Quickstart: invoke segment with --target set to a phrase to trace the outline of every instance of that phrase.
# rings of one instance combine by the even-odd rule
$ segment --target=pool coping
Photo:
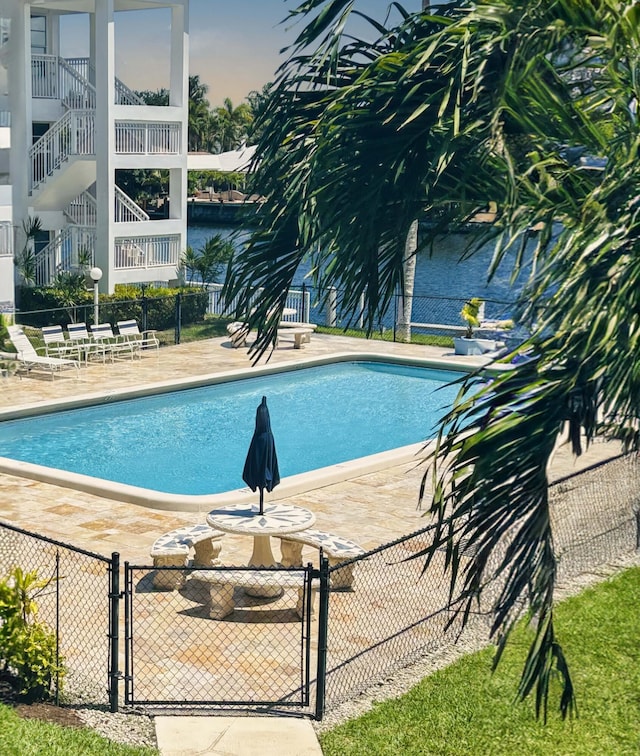
[[[208,374],[176,380],[168,380],[115,390],[110,392],[95,392],[68,399],[36,402],[0,411],[0,422],[30,417],[47,412],[54,412],[203,386],[307,368],[337,362],[360,361],[383,362],[468,373],[479,370],[500,371],[506,369],[504,365],[490,365],[486,361],[464,362],[452,359],[433,357],[421,358],[374,352],[339,352],[316,357],[303,358],[291,364],[263,365]],[[203,512],[225,505],[254,502],[256,494],[247,487],[221,493],[198,495],[187,495],[167,493],[11,459],[0,457],[0,473],[26,478],[106,498],[161,510]],[[270,494],[265,491],[265,502],[297,495],[397,465],[413,462],[417,465],[427,454],[433,442],[425,441],[341,463],[282,478],[278,487]]]

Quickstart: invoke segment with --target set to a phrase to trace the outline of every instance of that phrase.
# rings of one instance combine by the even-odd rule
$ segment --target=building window
[[[31,16],[31,50],[33,54],[46,54],[47,50],[47,31],[46,16]]]

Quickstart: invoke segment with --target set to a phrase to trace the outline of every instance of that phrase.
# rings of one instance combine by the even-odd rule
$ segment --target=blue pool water
[[[432,436],[435,424],[452,402],[457,387],[445,385],[461,375],[454,372],[376,362],[345,362],[229,382],[0,423],[0,456],[163,492],[190,495],[219,493],[244,487],[241,474],[254,427],[256,409],[263,395],[267,396],[282,478],[422,441]]]

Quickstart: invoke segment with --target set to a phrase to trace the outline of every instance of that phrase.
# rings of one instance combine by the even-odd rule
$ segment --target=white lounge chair
[[[103,345],[106,355],[111,357],[112,361],[118,357],[124,355],[133,358],[140,347],[130,341],[127,341],[118,335],[114,334],[111,324],[107,323],[96,324],[90,326],[92,339],[96,342]]]
[[[74,344],[78,350],[78,354],[86,363],[93,356],[101,357],[103,364],[106,360],[106,351],[105,344],[99,341],[95,341],[90,335],[84,322],[70,323],[67,327],[67,331],[69,338],[69,342]]]
[[[51,326],[44,326],[41,331],[45,347],[45,355],[51,357],[67,357],[80,359],[82,356],[77,343],[70,342],[65,336],[64,331],[61,325],[55,325]]]
[[[118,321],[116,324],[119,334],[124,340],[133,344],[139,356],[142,350],[154,348],[159,349],[160,343],[156,335],[156,330],[150,330],[140,331],[136,320],[128,320],[124,321]]]
[[[8,325],[7,329],[10,339],[16,350],[20,364],[29,372],[34,369],[45,369],[49,371],[53,380],[56,371],[75,367],[77,374],[80,366],[78,361],[72,359],[40,355],[30,341],[20,325]]]

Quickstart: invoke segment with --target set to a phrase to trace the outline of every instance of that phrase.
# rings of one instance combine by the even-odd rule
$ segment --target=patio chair
[[[70,342],[65,336],[64,331],[61,325],[43,326],[41,332],[44,343],[45,355],[51,357],[68,357],[80,359],[81,355],[78,344]]]
[[[21,366],[28,372],[34,369],[45,369],[49,371],[53,380],[56,371],[68,368],[75,368],[77,373],[79,370],[79,362],[73,359],[47,356],[39,354],[24,332],[21,326],[17,325],[8,325],[7,329],[10,339],[16,350],[18,359]]]
[[[138,357],[141,356],[141,351],[147,349],[159,349],[160,343],[156,335],[156,330],[150,330],[140,331],[136,320],[119,321],[116,324],[119,335],[126,341],[132,343],[137,350]]]
[[[107,323],[102,323],[95,325],[91,325],[91,336],[94,342],[103,346],[106,355],[110,357],[112,361],[123,355],[133,359],[135,353],[139,348],[137,345],[129,341],[124,340],[121,336],[114,334],[111,324]]]
[[[106,351],[105,344],[94,340],[89,333],[85,322],[79,323],[72,323],[68,324],[67,331],[70,343],[74,343],[78,351],[79,356],[86,362],[93,356],[101,357],[103,364],[106,360]]]

